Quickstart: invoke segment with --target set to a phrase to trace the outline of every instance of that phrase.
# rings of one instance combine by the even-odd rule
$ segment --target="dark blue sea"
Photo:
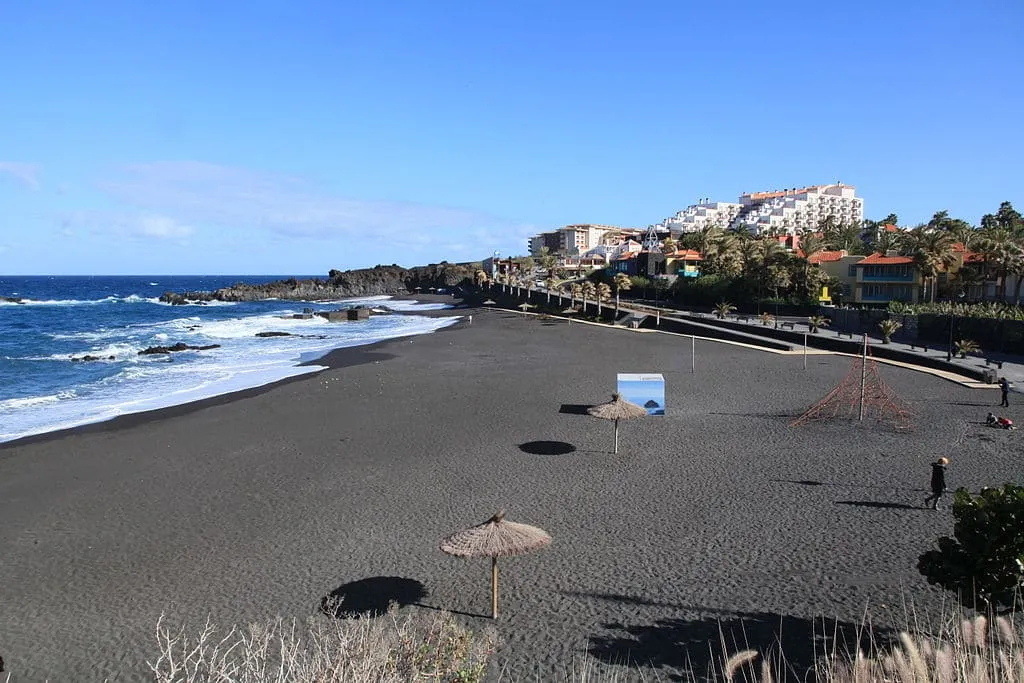
[[[0,297],[20,297],[24,303],[0,302],[0,441],[111,419],[120,415],[176,405],[268,383],[322,368],[297,364],[317,359],[332,349],[433,331],[454,322],[453,318],[398,315],[371,316],[370,321],[331,323],[323,318],[283,319],[307,307],[326,311],[359,304],[384,305],[394,310],[411,311],[437,309],[444,305],[391,300],[387,297],[311,303],[275,300],[253,302],[176,306],[160,303],[159,296],[165,292],[208,291],[240,282],[263,283],[284,279],[278,276],[108,276],[42,277],[0,277]],[[152,346],[169,346],[179,342],[195,346],[219,344],[220,348],[163,355],[139,355],[139,351]],[[257,337],[257,332],[289,332],[291,336]],[[95,361],[73,361],[86,355],[98,357]]]

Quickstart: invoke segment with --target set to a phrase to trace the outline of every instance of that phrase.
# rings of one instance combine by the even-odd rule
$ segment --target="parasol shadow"
[[[381,616],[387,612],[391,603],[401,606],[415,605],[428,595],[423,584],[416,580],[401,577],[385,576],[376,576],[343,584],[321,599],[320,610],[329,616],[337,618],[350,618],[364,616]]]
[[[575,446],[567,442],[555,441],[534,441],[521,444],[517,447],[523,452],[535,455],[563,455],[571,453],[577,450]]]

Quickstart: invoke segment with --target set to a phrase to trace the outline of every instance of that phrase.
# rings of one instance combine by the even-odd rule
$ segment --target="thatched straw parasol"
[[[528,309],[531,309],[537,307],[533,305],[526,302],[525,302],[521,304],[516,307],[521,308],[522,314],[523,312],[524,316]]]
[[[488,300],[482,301],[483,305],[491,306],[496,304],[495,300],[490,299],[486,299]]]
[[[498,580],[497,557],[522,554],[542,548],[551,542],[551,536],[542,529],[524,524],[505,521],[503,510],[485,522],[450,535],[441,542],[440,549],[445,553],[459,557],[490,557],[492,561],[492,618],[498,618]]]
[[[614,444],[614,454],[618,449],[618,424],[620,420],[629,420],[644,417],[648,414],[646,409],[625,399],[618,393],[614,393],[610,402],[594,406],[587,409],[588,414],[603,419],[614,420],[615,429]]]

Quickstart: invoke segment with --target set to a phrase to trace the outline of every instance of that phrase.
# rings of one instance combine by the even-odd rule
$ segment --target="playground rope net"
[[[877,365],[865,340],[863,354],[855,358],[848,374],[831,392],[790,423],[790,426],[799,426],[812,422],[840,420],[868,421],[889,426],[898,431],[912,430],[912,413],[908,405],[885,384],[879,375]]]

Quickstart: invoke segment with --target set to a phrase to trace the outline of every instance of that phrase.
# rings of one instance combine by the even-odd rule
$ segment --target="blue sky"
[[[641,227],[659,221],[703,196],[734,202],[740,192],[840,181],[856,185],[871,218],[896,212],[904,225],[923,221],[940,208],[974,223],[1007,199],[1024,209],[1024,40],[1024,4],[1017,0],[813,3],[600,1],[428,2],[106,1],[94,3],[42,0],[0,3],[0,274],[326,273],[330,268],[480,259],[494,252],[523,253],[528,234],[570,223],[595,222]]]

